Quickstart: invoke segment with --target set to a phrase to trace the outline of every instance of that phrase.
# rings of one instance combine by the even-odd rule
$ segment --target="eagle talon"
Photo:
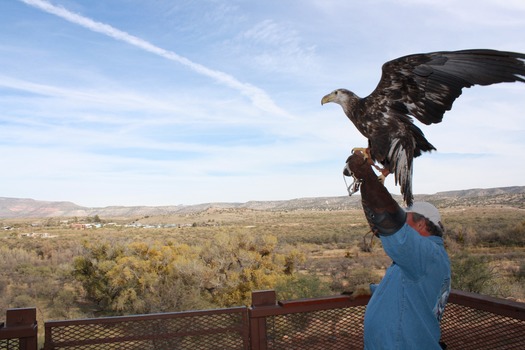
[[[352,149],[352,154],[357,153],[355,152],[360,152],[365,160],[371,165],[374,165],[374,162],[371,156],[369,148],[357,147]]]
[[[352,149],[352,155],[356,152],[360,152],[365,160],[377,170],[381,173],[381,174],[378,179],[383,185],[387,176],[390,174],[389,170],[376,164],[374,160],[372,158],[370,152],[370,148],[361,148],[357,147]]]
[[[369,158],[370,157],[370,153],[369,148],[359,147],[354,147],[356,148],[352,148],[351,153],[352,151],[352,154],[356,152],[361,152],[365,158]]]
[[[380,174],[378,178],[381,183],[384,184],[386,178],[390,173],[388,169],[379,167],[376,164],[372,165],[380,172]]]

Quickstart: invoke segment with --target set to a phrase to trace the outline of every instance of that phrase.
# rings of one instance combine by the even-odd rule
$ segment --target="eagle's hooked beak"
[[[333,101],[335,97],[334,93],[333,92],[329,94],[324,96],[321,101],[321,105],[323,105],[325,104]]]

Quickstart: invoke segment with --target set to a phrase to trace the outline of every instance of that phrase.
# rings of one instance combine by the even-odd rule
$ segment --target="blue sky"
[[[473,48],[486,48],[525,52],[525,3],[521,0],[422,0],[383,1],[283,0],[254,1],[242,0],[161,0],[151,1],[129,0],[5,0],[0,2],[0,151],[2,166],[0,173],[0,197],[9,197],[72,201],[83,206],[136,205],[172,205],[211,202],[239,202],[342,195],[346,193],[341,171],[351,148],[366,145],[366,139],[359,134],[337,104],[320,105],[321,97],[336,88],[345,87],[364,97],[376,87],[383,62],[410,53]],[[516,83],[466,89],[441,124],[421,128],[438,151],[415,159],[413,185],[415,194],[462,189],[525,185],[525,85]],[[391,192],[400,193],[391,176],[386,181]]]

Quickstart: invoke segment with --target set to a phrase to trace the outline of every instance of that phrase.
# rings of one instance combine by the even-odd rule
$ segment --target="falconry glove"
[[[372,230],[375,235],[390,235],[398,231],[406,223],[406,213],[392,197],[388,191],[380,181],[375,173],[372,169],[370,164],[360,151],[355,151],[346,161],[346,167],[343,172],[345,176],[352,175],[361,182],[360,188],[364,213]]]

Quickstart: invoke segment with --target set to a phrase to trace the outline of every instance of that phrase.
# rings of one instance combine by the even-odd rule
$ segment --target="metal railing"
[[[464,292],[455,290],[450,295],[441,324],[442,338],[447,345],[449,349],[525,349],[525,304],[513,301]]]
[[[244,349],[248,350],[287,349],[332,349],[363,349],[363,319],[368,297],[353,299],[345,295],[329,297],[286,301],[277,301],[275,291],[258,291],[252,293],[252,306],[213,310],[183,312],[60,321],[46,321],[44,350],[68,349],[189,349],[193,350],[208,349]],[[450,349],[525,349],[525,304],[517,302],[458,291],[452,291],[441,325],[442,339]],[[36,309],[12,309],[7,312],[6,324],[0,324],[0,350],[37,350]]]

